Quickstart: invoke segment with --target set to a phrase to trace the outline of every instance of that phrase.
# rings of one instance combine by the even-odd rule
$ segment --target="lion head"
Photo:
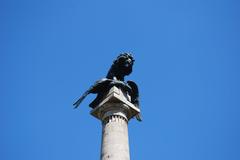
[[[123,53],[119,55],[113,63],[108,73],[106,78],[111,79],[113,79],[115,77],[119,80],[124,80],[124,76],[128,75],[132,72],[132,68],[135,60],[134,60],[133,56],[129,53]]]

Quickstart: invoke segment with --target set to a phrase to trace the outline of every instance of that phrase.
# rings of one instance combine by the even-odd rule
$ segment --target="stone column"
[[[101,160],[130,160],[129,146],[128,137],[128,121],[133,117],[140,112],[139,108],[135,107],[130,101],[130,97],[120,89],[113,87],[105,97],[99,105],[99,106],[92,110],[91,114],[102,121],[102,137],[101,156]]]

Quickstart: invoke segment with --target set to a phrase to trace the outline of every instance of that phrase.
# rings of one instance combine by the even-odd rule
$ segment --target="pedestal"
[[[135,107],[130,101],[130,97],[120,89],[116,87],[112,87],[108,94],[103,99],[101,103],[94,109],[91,112],[92,115],[102,121],[102,135],[101,156],[101,160],[130,160],[129,146],[128,137],[128,121],[140,112],[139,108]]]

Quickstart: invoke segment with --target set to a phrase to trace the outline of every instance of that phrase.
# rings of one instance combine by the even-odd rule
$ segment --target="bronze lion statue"
[[[76,106],[73,108],[77,108],[86,96],[91,93],[93,94],[97,94],[97,97],[88,105],[92,108],[93,108],[97,107],[100,102],[109,90],[114,86],[120,88],[128,93],[131,97],[131,101],[135,106],[139,108],[139,93],[138,88],[135,82],[131,81],[127,81],[127,82],[124,81],[124,77],[130,74],[131,74],[134,62],[135,61],[132,55],[128,53],[121,53],[113,62],[107,74],[106,78],[104,78],[100,80],[95,82],[95,84],[90,87],[73,105]],[[136,116],[137,120],[141,121],[141,117],[140,114]]]

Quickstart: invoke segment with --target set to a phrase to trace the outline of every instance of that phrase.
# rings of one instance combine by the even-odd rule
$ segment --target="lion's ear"
[[[115,60],[114,59],[113,64],[117,64],[117,60]]]

